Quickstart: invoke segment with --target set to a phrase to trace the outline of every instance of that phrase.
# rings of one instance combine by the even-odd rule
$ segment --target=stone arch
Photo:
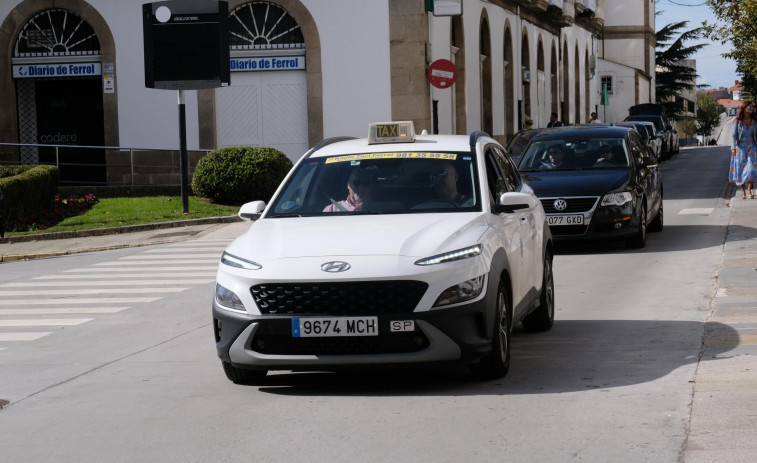
[[[574,95],[575,109],[574,111],[575,123],[578,124],[584,119],[581,114],[581,93],[580,62],[579,49],[577,43],[574,52],[574,91],[575,91]]]
[[[551,45],[550,62],[550,87],[551,97],[550,112],[559,113],[559,104],[558,69],[557,46],[556,41],[553,41]]]
[[[590,72],[589,53],[587,48],[584,55],[584,72],[585,77],[584,82],[584,101],[586,109],[586,112],[590,113],[596,109],[591,107],[591,79]]]
[[[536,103],[537,107],[533,109],[534,114],[531,115],[535,122],[535,127],[541,127],[546,126],[547,114],[549,110],[547,93],[546,89],[547,83],[546,79],[545,46],[543,37],[540,33],[537,38],[537,44],[536,48],[537,58],[537,71],[536,80],[537,84],[536,89],[537,94],[536,99]]]
[[[562,63],[562,75],[563,89],[561,97],[561,111],[560,118],[566,124],[571,122],[569,103],[570,101],[569,97],[570,93],[570,76],[571,76],[569,64],[569,54],[567,41],[563,42]]]
[[[18,105],[12,73],[14,48],[19,35],[29,20],[42,11],[50,9],[61,9],[70,11],[85,20],[95,33],[100,44],[100,58],[103,63],[112,63],[116,74],[116,48],[112,33],[105,20],[96,9],[84,0],[24,0],[9,13],[0,27],[0,37],[4,38],[0,47],[0,84],[0,108],[5,108],[0,113],[0,140],[12,143],[19,142],[18,117]],[[106,146],[119,146],[119,134],[117,98],[118,91],[117,84],[114,93],[103,93],[103,108],[104,142]],[[3,160],[16,162],[20,159],[18,149],[1,156]]]

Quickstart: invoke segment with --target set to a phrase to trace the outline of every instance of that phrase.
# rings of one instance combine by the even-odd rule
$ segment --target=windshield
[[[629,167],[629,152],[627,144],[623,138],[593,138],[588,140],[564,139],[538,140],[531,143],[518,164],[519,171],[558,170],[578,170]]]
[[[272,206],[266,217],[320,216],[335,215],[480,211],[475,160],[470,153],[395,152],[391,153],[369,153],[307,159],[299,165],[282,190],[273,200]]]

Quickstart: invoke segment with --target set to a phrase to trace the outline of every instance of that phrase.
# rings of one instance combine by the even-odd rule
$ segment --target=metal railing
[[[34,144],[0,143],[0,164],[11,165],[55,165],[61,169],[61,184],[124,186],[134,186],[155,185],[176,186],[181,185],[180,152],[178,148],[174,150],[150,148],[74,145]],[[188,150],[189,160],[188,170],[190,179],[196,165],[200,158],[212,150],[199,150]],[[77,174],[86,171],[90,172],[90,178],[77,178]]]

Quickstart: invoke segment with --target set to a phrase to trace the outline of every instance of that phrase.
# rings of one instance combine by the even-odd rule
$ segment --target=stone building
[[[584,123],[599,106],[602,81],[611,84],[610,108],[622,113],[629,105],[654,100],[654,4],[653,0],[228,0],[232,81],[228,87],[186,91],[187,147],[199,157],[203,150],[239,145],[265,145],[283,150],[293,161],[322,138],[343,135],[364,137],[370,121],[413,120],[418,131],[465,134],[482,129],[503,142],[524,126],[526,114],[538,128],[547,125],[551,111],[568,124]],[[153,163],[172,158],[180,143],[176,92],[145,87],[142,29],[142,0],[5,0],[0,6],[0,108],[0,145],[0,153],[0,162],[50,162],[50,150],[36,144],[95,146],[80,161],[96,170],[97,181],[114,185],[134,180],[134,152],[151,157]],[[454,62],[457,80],[447,87],[435,87],[428,82],[429,67],[440,59]],[[286,67],[253,68],[246,64],[254,61],[297,63]],[[167,181],[142,170],[142,183]]]

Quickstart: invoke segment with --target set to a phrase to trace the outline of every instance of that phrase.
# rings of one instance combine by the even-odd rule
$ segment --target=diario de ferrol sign
[[[35,64],[13,65],[13,78],[19,78],[61,77],[64,76],[98,76],[102,74],[101,63],[96,62],[90,63],[62,63],[40,64]]]
[[[286,56],[284,57],[250,57],[240,58],[232,57],[230,60],[230,72],[236,72],[265,71],[292,70],[305,70],[305,56]]]

